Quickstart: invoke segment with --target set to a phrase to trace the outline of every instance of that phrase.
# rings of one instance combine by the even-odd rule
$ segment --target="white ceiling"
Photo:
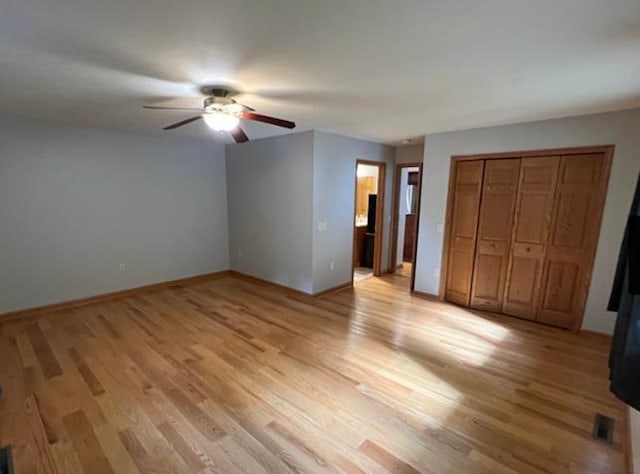
[[[0,110],[40,118],[126,130],[157,131],[165,125],[186,118],[190,113],[142,111],[142,104],[200,105],[198,85],[229,82],[247,93],[241,99],[262,113],[297,121],[299,130],[322,129],[382,142],[397,142],[426,133],[611,110],[640,106],[640,0],[133,0],[0,0]],[[246,125],[248,135],[254,138],[284,133],[280,129],[262,124]],[[213,134],[200,122],[169,133],[204,136]]]

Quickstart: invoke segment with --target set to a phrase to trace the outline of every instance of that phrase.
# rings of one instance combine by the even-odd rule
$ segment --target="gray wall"
[[[230,264],[234,270],[309,293],[313,291],[312,279],[313,179],[313,131],[252,141],[242,144],[227,145],[226,151],[229,216]]]
[[[385,207],[383,266],[387,269],[389,254],[389,232],[393,154],[391,147],[323,132],[312,131],[227,146],[227,177],[229,210],[230,262],[232,269],[308,293],[315,293],[351,281],[353,223],[356,159],[386,162],[387,166],[387,193]],[[325,231],[319,228],[320,221],[326,223]]]
[[[63,301],[158,282],[228,269],[227,223],[224,148],[211,142],[181,139],[172,134],[166,136],[131,134],[57,125],[11,117],[0,117],[0,313]],[[126,264],[126,271],[120,271],[120,263]]]
[[[424,171],[416,275],[416,290],[437,295],[439,287],[439,277],[434,274],[434,269],[440,267],[443,247],[443,234],[437,231],[437,225],[444,223],[449,174],[450,156],[458,154],[486,153],[533,149],[613,144],[616,146],[597,254],[585,314],[583,328],[611,334],[614,323],[614,314],[606,312],[606,306],[613,279],[617,257],[640,165],[640,108],[636,110],[494,127],[464,131],[427,135],[424,158]]]
[[[394,152],[392,147],[325,132],[314,131],[313,147],[313,292],[316,293],[351,281],[353,242],[356,162],[359,159],[386,163],[382,266],[383,271],[388,270],[389,262],[390,235]],[[326,223],[326,230],[320,230],[318,225],[321,221]],[[331,262],[335,263],[331,271]]]
[[[395,147],[395,157],[394,159],[396,164],[409,163],[418,163],[422,162],[424,154],[424,144],[417,144],[415,145],[401,146]]]

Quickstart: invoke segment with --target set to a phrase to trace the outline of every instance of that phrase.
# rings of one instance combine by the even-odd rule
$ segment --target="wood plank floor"
[[[0,444],[12,444],[18,473],[34,472],[48,461],[42,450],[48,446],[53,463],[61,473],[194,472],[399,472],[470,473],[493,472],[610,473],[624,471],[625,414],[622,405],[607,392],[607,338],[588,334],[578,335],[506,317],[486,316],[407,294],[408,278],[393,276],[369,279],[352,289],[315,299],[290,294],[231,276],[207,282],[157,291],[0,325],[0,381],[6,390],[0,406]],[[591,438],[592,420],[597,411],[616,421],[614,445],[606,445]]]

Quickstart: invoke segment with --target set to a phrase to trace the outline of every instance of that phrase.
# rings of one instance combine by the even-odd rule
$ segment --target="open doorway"
[[[405,277],[412,292],[414,288],[416,254],[418,230],[418,220],[420,204],[420,195],[422,172],[422,163],[405,163],[396,165],[393,198],[394,204],[392,233],[390,271],[401,277]]]
[[[382,254],[382,240],[385,167],[385,163],[357,160],[356,165],[354,219],[353,248],[353,267],[352,278],[355,283],[381,274]]]

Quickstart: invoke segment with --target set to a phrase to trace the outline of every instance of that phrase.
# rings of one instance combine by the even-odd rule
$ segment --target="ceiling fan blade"
[[[198,116],[192,117],[179,122],[173,124],[163,128],[163,130],[169,130],[177,128],[195,121],[203,118],[201,117],[203,116],[199,115]]]
[[[286,128],[292,129],[296,127],[296,123],[282,119],[254,113],[252,112],[244,112],[241,117],[246,120],[250,120],[262,122]]]
[[[249,139],[245,132],[244,132],[240,126],[239,126],[229,132],[231,134],[234,139],[236,143],[243,143],[249,141]]]
[[[176,107],[172,107],[156,106],[143,105],[143,108],[147,109],[158,110],[172,110],[199,111],[203,111],[203,109],[199,108]]]
[[[232,100],[233,104],[237,105],[248,111],[253,112],[255,112],[255,109],[251,107],[244,104],[240,103],[233,99]]]

